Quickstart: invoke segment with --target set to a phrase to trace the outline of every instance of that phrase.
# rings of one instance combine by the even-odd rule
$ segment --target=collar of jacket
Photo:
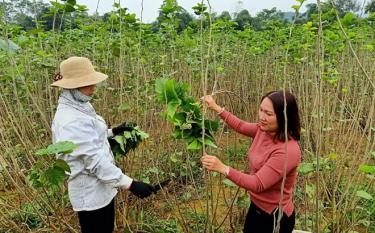
[[[70,91],[68,90],[63,90],[59,97],[58,104],[66,105],[74,108],[88,115],[93,116],[95,117],[96,115],[95,109],[93,107],[89,102],[82,102],[75,100]]]

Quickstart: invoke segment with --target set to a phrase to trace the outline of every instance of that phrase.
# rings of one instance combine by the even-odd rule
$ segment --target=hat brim
[[[86,75],[79,78],[73,79],[65,79],[63,78],[59,80],[52,83],[51,86],[56,87],[60,87],[68,89],[73,89],[86,86],[94,85],[99,83],[107,79],[108,77],[109,76],[100,72],[95,72],[92,74]]]

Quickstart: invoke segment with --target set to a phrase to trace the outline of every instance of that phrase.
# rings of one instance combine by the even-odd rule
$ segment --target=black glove
[[[128,123],[129,122],[125,122],[121,124],[116,127],[114,127],[113,126],[112,131],[115,136],[120,134],[124,132],[125,131],[130,131],[134,129],[137,125],[138,124],[130,122]]]
[[[144,198],[149,196],[153,193],[156,193],[156,191],[154,187],[146,183],[138,181],[133,181],[129,189],[133,194],[139,198],[143,199]]]

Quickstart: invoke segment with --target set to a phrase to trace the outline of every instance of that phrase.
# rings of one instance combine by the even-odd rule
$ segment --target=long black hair
[[[297,103],[294,95],[287,91],[285,91],[285,96],[287,107],[286,105],[287,124],[287,128],[288,136],[296,140],[300,140],[300,136],[301,128],[299,113]],[[285,128],[284,107],[284,93],[283,89],[278,91],[272,91],[264,95],[261,100],[267,97],[271,100],[277,118],[278,128],[274,138],[280,141],[285,141],[285,131],[284,133]]]

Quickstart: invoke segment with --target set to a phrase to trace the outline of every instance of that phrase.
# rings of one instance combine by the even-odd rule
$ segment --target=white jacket
[[[117,187],[128,189],[133,180],[122,173],[121,169],[114,165],[114,158],[107,139],[109,133],[112,134],[102,117],[96,115],[95,111],[89,102],[85,103],[80,102],[74,99],[69,91],[63,91],[59,98],[59,102],[55,116],[52,125],[52,131],[53,143],[61,141],[71,141],[79,147],[71,153],[64,155],[57,155],[57,157],[67,162],[71,170],[68,182],[68,188],[69,198],[73,208],[76,211],[87,211],[99,209],[109,204],[117,193]]]

